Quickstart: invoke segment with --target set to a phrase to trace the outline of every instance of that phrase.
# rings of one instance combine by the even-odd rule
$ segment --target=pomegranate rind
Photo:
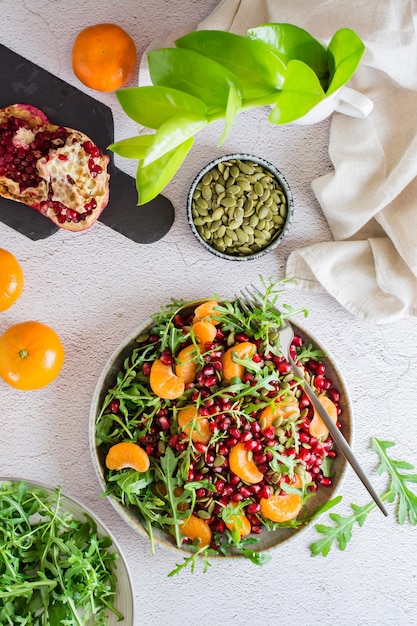
[[[96,221],[108,203],[109,195],[109,175],[107,171],[109,156],[103,154],[90,138],[82,132],[68,127],[61,127],[50,123],[44,113],[31,105],[14,104],[0,110],[0,124],[4,124],[12,117],[19,118],[24,122],[15,132],[11,139],[16,153],[32,149],[31,145],[39,131],[52,134],[62,129],[62,137],[60,141],[51,140],[51,147],[46,154],[36,153],[36,149],[32,152],[36,157],[35,164],[39,182],[36,186],[29,186],[22,189],[20,183],[9,176],[0,174],[0,196],[23,203],[38,211],[53,221],[58,227],[73,231],[86,230]]]

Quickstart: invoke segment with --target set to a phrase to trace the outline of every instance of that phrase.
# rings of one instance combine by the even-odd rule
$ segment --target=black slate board
[[[138,243],[149,244],[161,239],[169,230],[174,220],[174,210],[170,201],[161,194],[145,205],[137,207],[137,193],[134,179],[115,166],[112,152],[105,150],[114,140],[114,129],[113,116],[110,108],[60,79],[6,47],[0,44],[0,108],[17,103],[31,104],[41,109],[52,123],[69,127],[83,131],[109,156],[110,190],[109,202],[99,218],[102,223]],[[33,240],[45,239],[54,233],[59,229],[50,220],[36,211],[22,204],[0,197],[0,221]]]

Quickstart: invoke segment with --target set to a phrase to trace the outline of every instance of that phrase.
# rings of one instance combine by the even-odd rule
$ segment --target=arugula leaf
[[[387,472],[390,478],[389,488],[381,496],[382,500],[393,503],[398,499],[397,520],[399,524],[403,524],[407,521],[413,525],[417,525],[417,495],[408,488],[407,483],[417,483],[417,473],[404,473],[400,470],[415,470],[414,466],[408,462],[391,459],[386,450],[395,445],[395,443],[372,438],[371,449],[378,453],[380,460],[378,475]],[[343,516],[333,513],[328,516],[335,522],[334,526],[319,524],[315,526],[316,530],[325,536],[310,545],[312,556],[321,554],[325,557],[336,542],[340,550],[344,550],[351,538],[354,525],[363,526],[368,515],[376,508],[377,504],[373,501],[368,504],[361,506],[350,504],[354,513],[349,516]]]
[[[363,55],[365,48],[364,44],[355,32],[348,28],[344,28],[337,31],[332,38],[327,49],[329,67],[330,71],[329,86],[327,91],[327,95],[332,94],[344,85],[351,77],[357,68]]]
[[[114,570],[117,554],[108,552],[112,540],[108,537],[98,537],[97,526],[91,517],[85,513],[85,520],[75,519],[70,511],[65,510],[60,486],[49,493],[42,488],[30,487],[25,481],[17,483],[3,482],[0,491],[0,624],[75,624],[82,626],[94,614],[94,625],[105,626],[108,622],[108,611],[112,612],[120,619],[124,618],[114,605],[116,579]],[[18,623],[13,619],[18,616]]]
[[[417,525],[417,495],[407,487],[407,483],[417,483],[417,473],[412,473],[404,474],[399,470],[413,470],[415,466],[404,461],[398,461],[389,457],[387,452],[388,448],[395,446],[395,443],[374,438],[372,441],[372,450],[376,451],[379,455],[381,460],[378,472],[380,474],[385,471],[389,474],[391,480],[390,485],[391,494],[388,499],[389,502],[394,502],[398,497],[398,509],[397,514],[399,523],[404,524],[407,520],[413,525]]]
[[[247,35],[250,39],[262,41],[273,49],[279,56],[286,65],[292,60],[296,59],[305,63],[316,73],[325,90],[326,82],[329,76],[328,61],[325,47],[305,30],[295,25],[283,23],[268,23],[248,30]]]
[[[153,51],[148,54],[150,76],[154,85],[169,87],[188,93],[200,99],[206,104],[209,115],[213,117],[224,115],[227,105],[229,90],[232,85],[241,94],[242,89],[238,80],[231,72],[218,63],[192,50],[176,48],[167,48]]]
[[[213,60],[230,71],[238,80],[242,88],[242,100],[249,101],[259,98],[269,93],[275,93],[282,85],[285,72],[285,66],[283,62],[263,41],[259,41],[225,31],[215,30],[203,30],[190,33],[176,40],[175,45],[179,48],[193,50]]]
[[[364,506],[360,506],[353,504],[350,505],[354,512],[351,516],[344,516],[334,513],[330,513],[329,517],[335,522],[335,526],[327,526],[319,523],[315,527],[317,531],[325,536],[321,539],[315,542],[310,546],[313,557],[319,554],[326,556],[329,552],[334,542],[336,541],[340,550],[344,550],[351,537],[354,524],[363,525],[368,514],[377,506],[373,502]]]
[[[154,85],[140,87],[126,88],[115,92],[118,100],[126,114],[132,119],[138,123],[146,127],[157,129],[164,123],[172,118],[179,118],[190,113],[197,115],[203,118],[207,115],[207,108],[205,104],[202,100],[180,90],[168,87]]]

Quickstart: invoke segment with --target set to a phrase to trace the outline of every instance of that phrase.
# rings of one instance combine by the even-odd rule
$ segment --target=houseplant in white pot
[[[267,105],[271,108],[268,119],[273,124],[310,123],[307,115],[322,103],[332,103],[319,115],[326,117],[336,106],[332,101],[356,70],[364,53],[364,44],[355,32],[347,28],[338,29],[326,47],[306,31],[294,25],[270,23],[253,28],[244,36],[216,30],[194,31],[176,40],[175,47],[158,49],[148,53],[149,70],[152,85],[124,89],[117,92],[118,100],[127,115],[152,132],[119,141],[111,145],[110,149],[120,156],[138,160],[137,179],[138,205],[146,204],[161,192],[178,170],[193,145],[195,134],[215,120],[224,119],[224,127],[218,145],[224,142],[237,115],[244,110]]]

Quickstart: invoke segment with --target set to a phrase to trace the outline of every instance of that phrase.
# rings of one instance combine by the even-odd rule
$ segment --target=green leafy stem
[[[377,474],[388,473],[390,482],[387,490],[381,495],[381,499],[389,503],[397,503],[396,513],[398,522],[403,525],[407,521],[413,525],[417,525],[417,495],[408,487],[408,483],[417,483],[417,473],[411,472],[416,468],[408,462],[392,459],[388,454],[388,449],[394,447],[395,443],[372,438],[372,449],[380,456],[380,462]],[[362,526],[370,513],[378,506],[373,501],[363,506],[359,506],[355,504],[350,504],[353,511],[348,517],[333,512],[328,515],[335,524],[331,526],[318,523],[315,528],[323,537],[313,543],[310,547],[312,556],[322,555],[326,556],[336,542],[340,550],[344,550],[351,538],[355,524]],[[411,470],[404,474],[403,470]]]
[[[153,132],[118,141],[108,147],[119,156],[138,160],[136,180],[139,205],[143,205],[157,196],[174,176],[190,151],[197,133],[216,120],[224,119],[224,128],[219,141],[219,146],[225,141],[238,114],[247,109],[268,105],[272,107],[268,120],[274,124],[287,124],[303,116],[324,99],[334,93],[348,81],[358,67],[364,51],[364,44],[355,32],[348,28],[339,29],[326,47],[302,28],[289,24],[269,23],[248,30],[245,36],[217,30],[204,30],[192,32],[176,40],[175,47],[155,50],[148,54],[149,68],[152,85],[124,89],[117,92],[118,99],[125,113],[136,122]]]

